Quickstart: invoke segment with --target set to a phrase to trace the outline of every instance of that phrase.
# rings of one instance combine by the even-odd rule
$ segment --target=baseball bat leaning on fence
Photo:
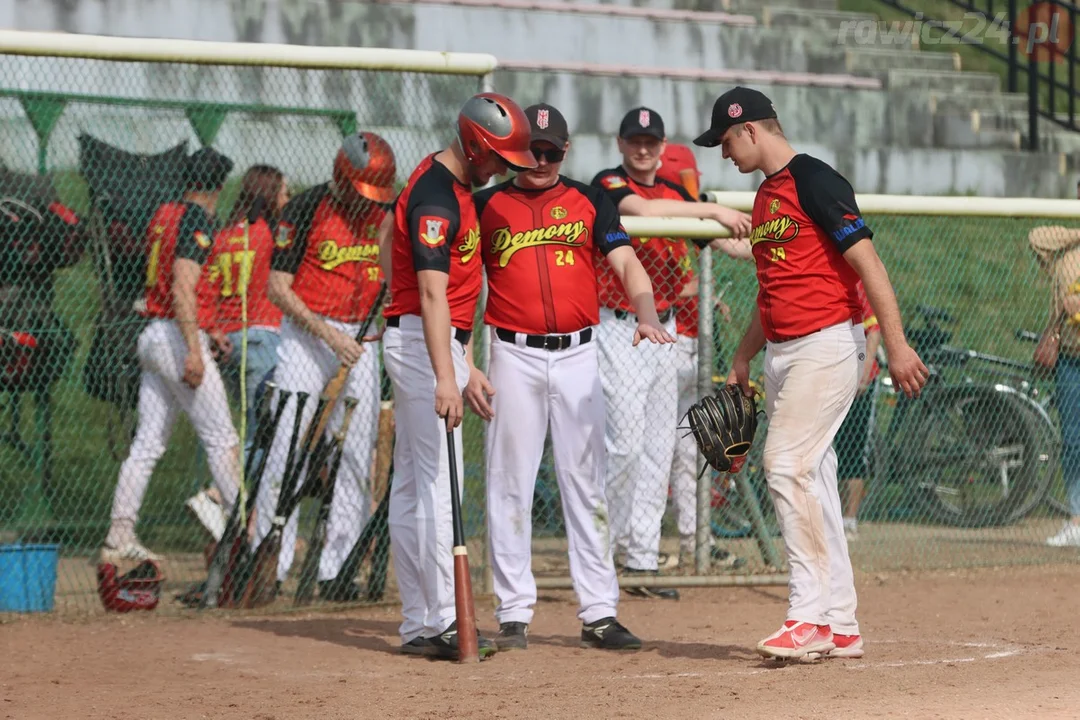
[[[371,497],[374,504],[378,503],[380,498],[384,495],[392,461],[394,437],[394,405],[392,400],[381,401],[378,422],[378,434],[376,445],[375,461],[371,486]]]
[[[345,386],[351,368],[342,364],[339,368],[337,374],[328,382],[323,391],[323,395],[328,397],[329,401],[313,421],[315,428],[315,433],[310,436],[310,444],[309,451],[316,452],[315,444],[322,438],[336,405],[337,400]],[[355,338],[356,342],[361,343],[375,319],[387,292],[387,284],[383,282],[376,297]]]
[[[222,568],[219,595],[205,602],[218,602],[225,607],[235,607],[237,602],[237,589],[242,587],[243,579],[239,574],[246,565],[245,561],[250,553],[248,534],[271,447],[285,409],[292,395],[291,391],[279,391],[276,409],[270,419],[269,399],[276,387],[273,383],[266,383],[263,399],[267,419],[260,420],[255,440],[247,460],[250,465],[255,456],[259,455],[258,464],[249,475],[251,487],[246,499],[245,513],[241,519],[238,506],[234,509],[212,561],[207,587],[208,594],[212,587],[211,582],[218,567]],[[223,597],[223,602],[219,602],[218,597]]]
[[[451,488],[451,503],[453,530],[453,547],[455,602],[458,640],[458,663],[479,662],[478,638],[475,619],[475,611],[467,549],[464,534],[453,428],[447,417],[446,424],[447,429],[446,438]]]
[[[310,435],[314,428],[314,421],[308,427],[308,432],[298,446],[305,402],[309,397],[308,393],[298,391],[296,413],[285,472],[277,501],[270,531],[256,549],[250,561],[250,571],[246,573],[240,606],[250,608],[271,602],[276,595],[276,573],[284,526],[298,503],[296,487],[307,460]],[[321,397],[315,415],[321,411],[325,401]]]
[[[302,566],[294,601],[295,606],[311,602],[322,553],[325,547],[327,527],[338,475],[345,450],[345,444],[352,417],[359,402],[355,397],[346,397],[344,418],[340,429],[335,435],[331,452],[335,453],[333,463],[325,483],[319,483],[320,478],[317,473],[315,477],[309,477],[310,484],[319,486],[315,494],[318,500],[318,507],[316,520]]]

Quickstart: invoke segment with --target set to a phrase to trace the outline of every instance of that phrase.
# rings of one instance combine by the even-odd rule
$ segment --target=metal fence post
[[[715,339],[713,333],[714,293],[712,250],[707,246],[699,252],[698,296],[699,300],[697,352],[698,366],[698,396],[702,397],[712,393]],[[698,471],[696,503],[697,511],[695,558],[696,572],[701,575],[707,574],[712,566],[710,557],[712,476],[705,467],[704,459],[699,449],[696,455],[696,466]]]
[[[483,319],[488,293],[487,275],[483,272],[481,290],[478,305],[480,315],[479,332],[474,333],[474,361],[486,376],[489,372],[490,352],[490,342]],[[493,566],[488,532],[483,535],[485,548],[484,555],[485,561],[482,570],[482,580],[483,592],[488,595],[494,595]],[[493,74],[489,72],[480,77],[479,92],[494,92]],[[487,514],[488,509],[485,502],[485,527],[488,521]],[[487,186],[494,185],[494,177],[488,181]],[[476,347],[479,340],[480,348]]]

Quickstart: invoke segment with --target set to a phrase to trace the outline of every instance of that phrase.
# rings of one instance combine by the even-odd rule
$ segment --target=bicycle
[[[923,318],[925,327],[910,330],[909,339],[930,371],[930,377],[919,398],[911,399],[893,387],[887,372],[887,358],[881,355],[883,395],[894,409],[884,432],[874,438],[875,483],[901,485],[917,510],[931,519],[957,527],[983,527],[1009,524],[1023,518],[1045,499],[1060,450],[1057,430],[1043,407],[1033,399],[1032,365],[949,345],[953,334],[937,324],[956,322],[946,310],[920,305],[916,309]],[[972,366],[977,363],[985,365],[974,372],[991,372],[992,381],[976,382]]]

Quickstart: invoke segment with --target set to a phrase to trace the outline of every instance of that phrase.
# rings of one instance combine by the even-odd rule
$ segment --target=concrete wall
[[[562,14],[421,5],[365,5],[349,0],[0,0],[0,26],[9,28],[210,40],[397,47],[488,52],[509,60],[550,59],[676,67],[806,69],[820,53],[821,34],[798,28],[783,30],[665,22],[633,18],[569,17]],[[763,88],[780,108],[787,133],[797,147],[837,165],[861,192],[1073,197],[1076,173],[1070,156],[944,147],[925,93],[911,90],[855,91],[778,86]],[[199,99],[286,106],[358,109],[362,124],[389,135],[406,167],[446,141],[457,105],[477,87],[473,79],[256,69],[143,66],[47,59],[0,57],[0,84],[25,88],[164,99]],[[623,112],[636,104],[650,105],[666,119],[670,139],[686,143],[707,121],[713,99],[725,87],[677,80],[498,72],[495,86],[526,104],[543,99],[564,109],[575,137],[566,171],[582,180],[619,161],[613,136]],[[278,162],[302,183],[321,181],[339,136],[329,122],[236,115],[225,122],[216,144],[243,165],[258,161]],[[74,105],[59,123],[49,150],[51,166],[69,166],[77,162],[75,137],[81,129],[131,149],[154,152],[195,137],[178,112],[107,110],[91,105]],[[36,140],[17,103],[0,98],[0,124],[8,141],[0,146],[0,160],[30,170],[35,164]],[[740,176],[714,152],[698,151],[705,188],[753,189],[761,176]]]

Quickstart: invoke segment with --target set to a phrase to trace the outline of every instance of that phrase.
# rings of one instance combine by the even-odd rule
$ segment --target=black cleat
[[[656,599],[679,600],[680,596],[678,591],[674,589],[663,588],[647,586],[630,587],[623,587],[627,593],[634,596],[651,599]],[[624,571],[624,575],[629,576],[655,576],[658,574],[654,571],[637,570],[627,567]]]
[[[714,546],[710,551],[710,556],[713,566],[719,568],[735,570],[743,568],[746,564],[746,559],[737,556],[725,549]]]
[[[429,639],[419,636],[409,642],[401,644],[401,651],[403,654],[418,655],[427,655],[431,644]]]
[[[427,639],[429,644],[426,650],[425,655],[442,659],[458,660],[459,656],[459,648],[457,626],[456,620],[441,634]],[[485,659],[498,651],[495,643],[480,635],[477,630],[478,644],[478,653],[481,660]]]
[[[319,595],[320,599],[329,602],[358,602],[363,599],[363,591],[356,583],[352,583],[342,586],[338,586],[334,580],[318,581]]]
[[[500,631],[495,640],[499,651],[504,651],[516,649],[527,649],[527,644],[528,624],[519,622],[508,622],[500,624]]]
[[[634,635],[617,621],[615,617],[607,617],[592,623],[583,625],[581,636],[581,646],[587,648],[593,648],[615,650],[635,650],[640,649],[642,645],[641,640]]]

